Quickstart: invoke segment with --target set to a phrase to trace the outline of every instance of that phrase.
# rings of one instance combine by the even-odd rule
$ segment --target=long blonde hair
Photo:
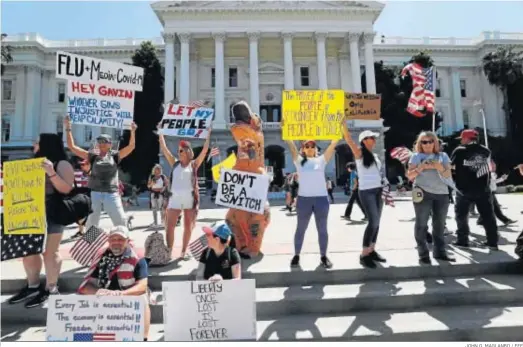
[[[164,174],[163,173],[163,169],[161,165],[159,164],[155,164],[152,169],[151,174],[153,177],[155,174],[155,170],[158,168],[160,171],[160,175]]]
[[[422,146],[421,141],[423,138],[429,138],[433,140],[434,142],[433,153],[438,154],[440,153],[440,145],[439,140],[437,136],[434,132],[430,131],[424,131],[419,134],[417,139],[414,145],[414,152],[419,153],[424,153],[423,150]]]

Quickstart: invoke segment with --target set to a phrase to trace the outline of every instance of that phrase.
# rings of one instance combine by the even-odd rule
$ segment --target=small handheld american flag
[[[206,105],[206,101],[202,100],[198,100],[190,102],[188,106],[195,107],[199,107],[197,108],[204,107]]]
[[[210,152],[208,157],[208,161],[209,161],[215,156],[219,156],[220,152],[218,147],[213,147]]]
[[[434,67],[424,68],[418,64],[414,63],[410,63],[403,68],[401,74],[403,78],[408,72],[411,77],[413,85],[413,89],[408,102],[407,111],[417,117],[423,117],[424,115],[423,108],[428,112],[434,112],[435,98],[435,71]]]
[[[203,252],[208,246],[206,235],[205,234],[200,237],[194,241],[189,244],[189,250],[192,255],[197,261],[200,259]]]
[[[100,248],[104,247],[108,239],[107,233],[102,229],[95,226],[92,226],[82,237],[81,239],[77,241],[70,251],[71,257],[80,264],[84,266],[89,266],[92,260]]]
[[[395,159],[399,161],[403,164],[406,164],[410,159],[412,155],[411,151],[405,147],[396,147],[391,150],[390,154],[391,158]]]

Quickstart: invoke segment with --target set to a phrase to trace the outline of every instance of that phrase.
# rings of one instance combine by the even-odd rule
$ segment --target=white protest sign
[[[170,136],[196,138],[206,138],[208,134],[208,130],[211,126],[214,113],[214,109],[210,108],[206,108],[177,104],[168,104],[164,113],[159,131],[160,134]]]
[[[67,109],[68,114],[73,124],[96,126],[124,129],[130,129],[133,120],[135,91],[116,88],[104,84],[84,83],[68,80]]]
[[[143,341],[144,335],[144,322],[145,300],[144,296],[112,296],[80,295],[50,295],[48,304],[46,341]]]
[[[259,214],[263,214],[267,198],[269,183],[269,175],[263,174],[257,174],[229,169],[224,169],[220,176],[215,203],[219,205],[255,213]]]
[[[115,86],[124,89],[138,91],[142,91],[144,79],[144,69],[140,67],[104,60],[68,53],[58,50],[56,62],[56,77],[63,79],[72,80],[84,83],[95,83]]]
[[[256,305],[255,280],[249,279],[247,280],[227,280],[216,282],[201,281],[193,282],[163,282],[162,285],[164,302],[163,311],[165,341],[205,341],[228,340],[256,340]]]

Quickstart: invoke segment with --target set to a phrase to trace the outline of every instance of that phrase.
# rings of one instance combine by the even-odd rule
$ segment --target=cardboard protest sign
[[[284,122],[282,129],[282,140],[303,140],[307,139],[324,140],[333,140],[342,138],[340,122],[344,112],[344,92],[341,90],[323,90],[317,91],[299,90],[284,90],[283,97],[282,110]]]
[[[226,159],[212,167],[212,172],[213,180],[218,183],[220,180],[221,173],[223,169],[232,169],[235,164],[236,164],[236,160],[237,158],[235,153],[231,153]]]
[[[45,234],[46,228],[45,195],[45,172],[42,166],[44,158],[12,161],[5,162],[3,168],[5,192],[4,200],[5,226],[4,234],[8,235],[10,234],[17,235],[40,234]]]
[[[115,87],[128,90],[142,91],[144,80],[144,69],[140,67],[104,60],[58,51],[56,62],[56,77],[62,79],[66,79],[88,84],[91,83],[115,86]]]
[[[219,205],[259,214],[263,214],[267,198],[269,183],[269,176],[265,174],[257,174],[229,169],[223,169],[217,189],[217,193],[215,203]]]
[[[256,309],[255,280],[251,279],[244,280],[226,280],[218,282],[199,281],[195,282],[162,282],[164,304],[164,331],[165,341],[207,341],[230,340],[256,340]]]
[[[135,91],[131,90],[125,90],[103,84],[85,83],[69,80],[68,85],[67,99],[68,101],[67,112],[73,124],[96,126],[124,129],[130,129],[133,119]]]
[[[381,96],[376,94],[352,93],[345,93],[345,99],[344,104],[345,110],[344,114],[345,114],[347,120],[351,120],[355,119],[360,120],[379,120],[381,112]]]
[[[199,138],[206,138],[208,134],[208,129],[211,128],[212,121],[214,114],[214,109],[209,108],[175,104],[168,104],[161,122],[161,128],[159,129],[159,133],[164,135],[180,137]]]
[[[47,317],[46,341],[89,341],[93,342],[100,341],[143,341],[144,335],[144,326],[145,298],[141,296],[122,296],[70,295],[52,295],[49,299]]]

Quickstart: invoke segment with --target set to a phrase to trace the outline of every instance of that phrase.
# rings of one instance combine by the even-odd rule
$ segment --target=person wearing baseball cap
[[[359,197],[368,219],[368,223],[364,233],[362,245],[362,251],[360,255],[360,263],[364,266],[370,268],[377,268],[376,262],[386,262],[386,259],[377,253],[375,249],[380,223],[383,206],[383,197],[382,199],[383,187],[389,183],[385,176],[384,169],[377,155],[373,153],[379,134],[368,130],[362,131],[358,137],[358,144],[353,140],[347,126],[343,126],[343,135],[346,142],[349,146],[354,156],[359,178]]]
[[[291,266],[295,268],[299,266],[301,252],[305,235],[307,229],[312,215],[314,215],[318,236],[320,252],[320,265],[327,269],[332,268],[332,264],[327,256],[328,240],[328,232],[327,223],[330,206],[326,182],[325,170],[328,162],[333,158],[336,146],[340,140],[333,140],[321,155],[319,154],[318,147],[314,139],[307,139],[301,142],[301,151],[298,150],[294,142],[290,140],[286,141],[289,147],[292,157],[299,179],[298,193],[296,205],[297,223],[294,239],[295,254],[291,261]],[[282,121],[282,129],[284,125],[284,121]]]
[[[455,184],[457,189],[455,209],[455,217],[457,225],[457,238],[455,245],[461,247],[469,247],[469,237],[470,231],[468,223],[468,217],[471,204],[475,204],[482,219],[486,233],[487,241],[483,244],[493,250],[498,250],[498,229],[493,207],[493,201],[490,186],[490,171],[491,151],[486,147],[477,142],[478,136],[478,132],[471,129],[466,129],[461,132],[460,138],[462,144],[453,151],[451,158],[451,164],[454,169]]]
[[[219,222],[209,227],[205,225],[202,229],[206,236],[207,248],[203,251],[199,261],[199,265],[196,278],[200,280],[208,280],[212,281],[236,279],[241,279],[241,262],[239,252],[230,244],[233,238],[232,233],[228,225],[224,222]]]

